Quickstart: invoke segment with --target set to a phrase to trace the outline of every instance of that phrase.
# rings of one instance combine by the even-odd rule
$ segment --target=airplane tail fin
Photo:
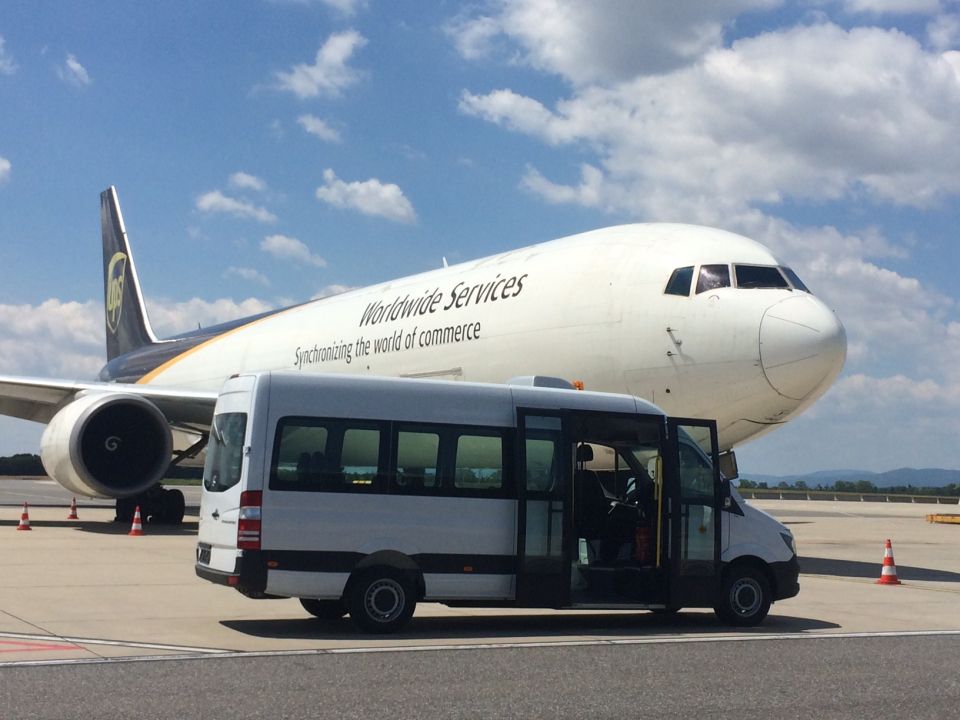
[[[112,186],[101,193],[101,222],[105,295],[105,323],[108,361],[143,346],[158,342],[148,319],[133,258],[119,206],[116,188]]]

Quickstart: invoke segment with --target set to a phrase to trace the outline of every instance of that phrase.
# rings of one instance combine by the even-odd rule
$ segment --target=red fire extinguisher
[[[652,535],[650,527],[645,523],[641,523],[637,525],[635,532],[635,560],[642,565],[646,565],[650,563],[652,558]]]

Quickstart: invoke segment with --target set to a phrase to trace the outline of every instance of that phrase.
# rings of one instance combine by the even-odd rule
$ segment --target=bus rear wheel
[[[299,601],[304,609],[313,616],[322,620],[338,620],[347,614],[347,608],[341,600],[323,600],[311,598],[300,598]]]
[[[348,595],[347,605],[352,620],[362,630],[369,633],[393,633],[402,628],[412,616],[416,605],[416,590],[409,574],[389,567],[379,567],[363,571],[353,583]]]
[[[762,570],[748,565],[733,566],[726,574],[718,603],[715,608],[715,612],[722,622],[731,625],[745,627],[757,625],[767,616],[772,600],[770,584]]]

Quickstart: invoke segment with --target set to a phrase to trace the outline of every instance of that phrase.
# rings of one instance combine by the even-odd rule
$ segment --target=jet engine
[[[170,464],[172,443],[171,431],[164,415],[153,403],[137,395],[120,393],[92,393],[79,397],[62,408],[48,424],[41,440],[41,460],[48,474],[67,489],[84,496],[108,498],[126,498],[142,493],[159,481]]]

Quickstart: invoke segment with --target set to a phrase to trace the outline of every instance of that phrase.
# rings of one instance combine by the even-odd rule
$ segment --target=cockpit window
[[[705,265],[701,266],[696,289],[697,294],[719,288],[730,286],[730,274],[728,265],[714,264],[716,265]]]
[[[737,287],[743,289],[778,288],[789,289],[790,285],[777,267],[771,266],[735,265]]]
[[[785,275],[795,289],[812,294],[808,288],[791,268],[785,266],[781,266],[780,269]]]
[[[693,266],[675,268],[668,282],[665,290],[665,294],[688,296],[690,291],[691,284],[693,276]]]

